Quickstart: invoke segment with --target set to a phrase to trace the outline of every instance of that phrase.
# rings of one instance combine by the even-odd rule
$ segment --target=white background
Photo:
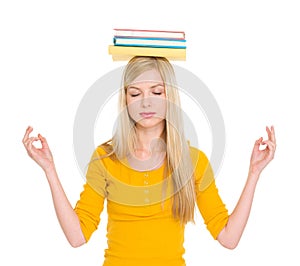
[[[263,173],[258,185],[249,222],[238,247],[233,251],[225,249],[212,239],[198,214],[196,225],[187,225],[185,244],[187,265],[274,265],[299,265],[299,211],[299,116],[298,92],[300,87],[300,46],[299,31],[300,19],[298,1],[257,1],[155,1],[54,1],[2,1],[0,5],[0,44],[1,132],[0,145],[1,167],[0,201],[1,207],[0,231],[1,239],[0,265],[102,265],[103,251],[105,247],[106,213],[101,214],[102,222],[88,244],[78,249],[71,248],[65,239],[56,219],[47,182],[41,170],[28,158],[21,141],[27,126],[32,125],[35,129],[34,134],[41,133],[46,136],[53,152],[61,181],[73,206],[77,202],[84,181],[78,170],[73,151],[73,124],[77,107],[87,89],[100,77],[125,62],[112,62],[106,47],[112,43],[112,28],[130,28],[180,30],[185,31],[188,43],[187,62],[177,63],[195,74],[208,86],[218,102],[224,117],[226,129],[226,151],[223,166],[217,178],[217,183],[221,196],[231,212],[242,190],[247,174],[249,159],[254,141],[261,136],[266,137],[265,126],[273,124],[276,130],[278,146],[275,159]],[[106,134],[112,130],[104,124],[96,129]]]

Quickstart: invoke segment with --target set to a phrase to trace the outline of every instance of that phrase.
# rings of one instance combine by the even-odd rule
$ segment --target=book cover
[[[113,41],[115,45],[131,46],[150,47],[156,47],[177,48],[186,48],[186,40],[181,39],[159,38],[152,38],[146,37],[148,38],[132,37],[115,37],[114,36]]]
[[[109,45],[108,50],[109,54],[112,55],[112,59],[115,61],[126,61],[131,59],[132,57],[137,56],[150,56],[165,57],[170,60],[174,60],[185,61],[186,59],[186,49],[182,48],[159,48],[143,47],[121,46]]]
[[[149,30],[131,29],[114,29],[114,36],[133,37],[143,37],[164,38],[183,39],[185,39],[185,32],[181,31],[174,31],[154,30]]]

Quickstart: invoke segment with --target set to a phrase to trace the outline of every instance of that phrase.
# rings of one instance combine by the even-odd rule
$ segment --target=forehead
[[[131,84],[139,83],[152,82],[159,83],[163,83],[163,82],[162,78],[160,74],[156,69],[154,69],[146,71],[141,74],[136,78],[135,78]]]

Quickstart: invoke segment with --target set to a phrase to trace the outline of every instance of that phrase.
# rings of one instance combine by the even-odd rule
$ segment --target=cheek
[[[156,99],[155,104],[155,108],[157,113],[159,117],[164,118],[166,117],[167,105],[167,103],[166,99],[162,98],[158,99]]]
[[[138,119],[138,113],[139,113],[138,109],[138,105],[137,103],[133,101],[129,101],[128,103],[127,101],[127,108],[129,116],[135,121]]]
[[[131,116],[131,112],[132,113],[134,109],[134,105],[132,99],[128,96],[126,94],[126,104],[129,115]]]

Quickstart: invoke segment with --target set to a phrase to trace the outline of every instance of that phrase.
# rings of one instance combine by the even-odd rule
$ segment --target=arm
[[[62,186],[59,180],[55,167],[52,155],[48,145],[46,139],[39,134],[37,137],[29,137],[29,134],[34,130],[30,127],[28,127],[25,134],[23,139],[23,143],[29,155],[44,171],[49,184],[56,213],[58,219],[64,233],[67,239],[72,247],[76,247],[80,246],[86,242],[80,227],[80,223],[78,217],[67,198]],[[37,148],[32,144],[37,141],[40,141],[42,146],[41,148]]]
[[[229,217],[227,224],[222,231],[218,234],[217,240],[225,247],[231,249],[235,248],[238,244],[244,230],[250,213],[251,207],[253,201],[255,189],[260,175],[262,171],[274,157],[276,146],[275,132],[272,126],[270,130],[268,127],[266,128],[268,135],[268,140],[265,141],[261,138],[256,141],[252,153],[250,163],[249,171],[247,180],[238,202],[235,208]],[[266,145],[265,149],[260,150],[260,145]]]

